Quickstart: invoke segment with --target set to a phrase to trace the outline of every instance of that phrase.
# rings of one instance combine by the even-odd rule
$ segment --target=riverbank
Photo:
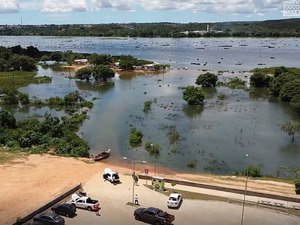
[[[59,157],[45,154],[43,155],[32,155],[12,160],[0,165],[0,181],[2,185],[2,191],[5,195],[0,204],[0,219],[4,224],[14,222],[19,217],[33,210],[75,184],[80,182],[84,184],[93,176],[100,173],[101,176],[104,168],[109,167],[119,172],[121,176],[131,174],[132,168],[132,164],[121,164],[115,165],[104,161],[99,163],[95,163],[89,159],[77,158],[71,158]],[[161,168],[157,168],[157,175],[164,177],[198,182],[240,189],[245,189],[245,178],[241,177],[227,176],[219,176],[204,174],[197,174],[179,173]],[[271,181],[249,179],[248,186],[248,190],[258,191],[268,193],[296,197],[293,184]],[[144,170],[144,165],[136,165],[136,169],[137,173],[142,174]],[[148,175],[154,175],[152,170]]]

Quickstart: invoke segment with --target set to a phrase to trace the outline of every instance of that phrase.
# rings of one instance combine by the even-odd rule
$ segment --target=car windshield
[[[178,200],[174,197],[170,197],[169,200],[171,201],[175,201]]]
[[[157,214],[158,214],[159,217],[165,217],[166,213],[161,210],[159,210]]]

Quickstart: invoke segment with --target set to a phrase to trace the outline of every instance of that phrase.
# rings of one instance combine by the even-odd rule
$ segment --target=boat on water
[[[108,158],[110,155],[110,151],[112,151],[108,148],[104,149],[106,150],[100,150],[100,152],[96,155],[95,156],[93,155],[90,156],[95,160],[93,161],[98,161]]]

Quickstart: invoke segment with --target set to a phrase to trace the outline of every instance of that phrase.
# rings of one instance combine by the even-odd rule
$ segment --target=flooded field
[[[11,38],[1,37],[2,43],[8,46],[19,44],[23,46],[33,45],[42,50],[72,50],[76,52],[101,53],[108,53],[112,55],[129,54],[137,57],[171,64],[172,69],[163,74],[149,74],[141,76],[117,76],[110,82],[104,85],[100,85],[90,82],[71,80],[67,78],[60,72],[39,68],[39,75],[47,75],[53,77],[52,84],[32,85],[20,90],[38,98],[44,99],[54,96],[61,96],[78,89],[82,95],[89,100],[94,99],[94,107],[89,113],[90,119],[85,122],[79,132],[82,137],[88,141],[92,153],[96,153],[100,146],[109,146],[112,150],[111,161],[121,162],[123,156],[138,160],[144,160],[148,163],[173,169],[191,171],[186,164],[195,160],[196,167],[193,171],[203,171],[221,174],[227,174],[244,169],[248,165],[260,166],[264,174],[284,176],[289,174],[288,168],[300,165],[300,138],[296,136],[296,143],[291,144],[289,137],[279,129],[279,123],[298,117],[290,108],[274,99],[265,98],[263,94],[252,95],[248,91],[237,89],[231,89],[223,86],[205,90],[207,97],[204,108],[190,106],[183,100],[181,87],[194,84],[196,78],[203,69],[229,71],[220,75],[219,79],[237,76],[245,80],[249,80],[249,73],[242,72],[256,67],[277,66],[298,66],[298,59],[300,55],[300,39],[164,39],[160,38],[146,39],[112,39],[93,38],[15,37]],[[132,149],[129,145],[129,134],[132,126],[142,131],[144,135],[143,142],[157,143],[161,146],[160,155],[157,159],[150,156],[143,147]],[[27,109],[14,109],[17,117],[22,118],[28,115],[43,116],[46,111],[54,115],[61,115],[65,113],[47,108],[29,108]],[[175,144],[171,144],[168,135],[171,130],[179,132],[180,138]],[[143,113],[144,102],[149,100],[153,102],[149,113]],[[225,95],[225,100],[219,100],[218,95]],[[187,70],[181,69],[187,66]]]

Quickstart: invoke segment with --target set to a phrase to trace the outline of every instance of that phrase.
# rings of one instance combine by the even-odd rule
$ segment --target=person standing
[[[101,208],[99,204],[95,210],[95,214],[98,216],[100,216],[100,213],[99,212]]]

